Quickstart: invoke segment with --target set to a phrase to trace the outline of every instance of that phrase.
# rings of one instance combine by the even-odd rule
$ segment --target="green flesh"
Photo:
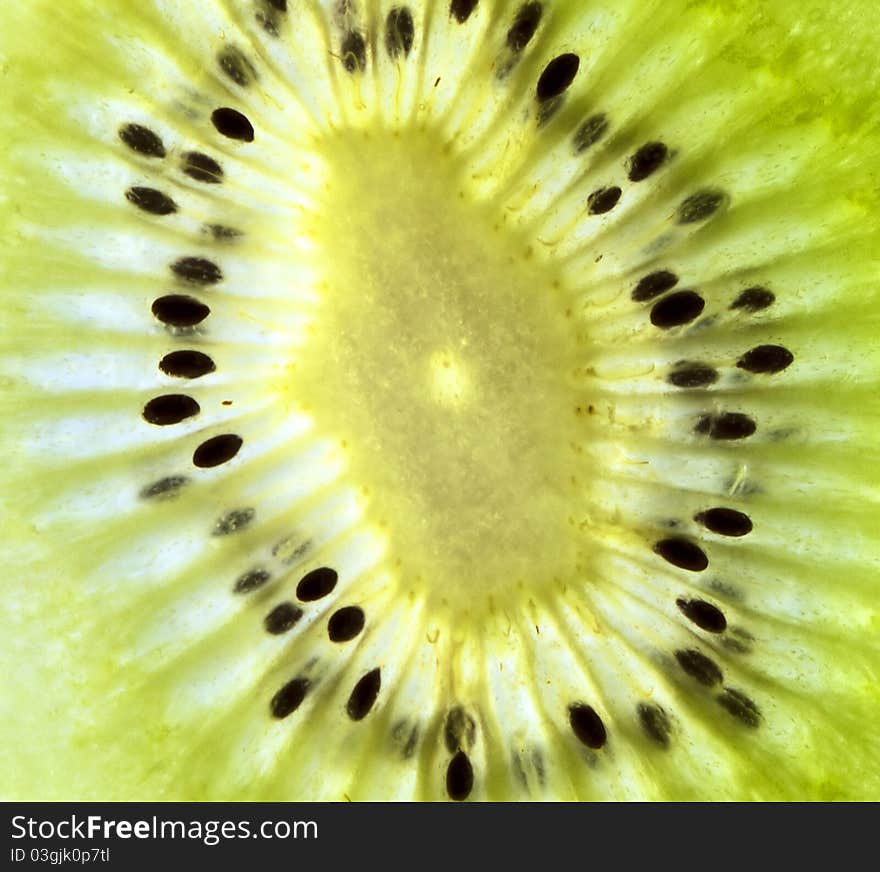
[[[880,799],[880,546],[880,226],[879,13],[876,3],[546,2],[534,38],[514,57],[506,36],[522,4],[482,2],[459,24],[446,1],[271,4],[268,0],[6,3],[0,12],[0,229],[6,244],[0,268],[0,528],[2,532],[2,794],[9,799],[673,799]],[[632,300],[638,281],[666,269],[705,306],[687,325],[658,327],[658,300]],[[155,299],[190,294],[212,310],[197,328],[171,330],[150,313]],[[579,55],[577,75],[551,112],[535,96],[546,64],[566,52]],[[149,401],[173,393],[196,399],[200,413],[170,426],[151,424],[141,414]],[[217,369],[193,379],[168,376],[157,363],[181,349],[206,353]],[[210,469],[193,463],[197,446],[224,433],[242,438],[237,456]],[[714,507],[747,514],[753,528],[744,536],[719,535],[696,517]],[[630,156],[648,142],[664,142],[669,157],[643,181],[628,180]],[[750,348],[785,347],[794,361],[773,374],[736,366]],[[253,143],[223,136],[210,119],[219,106],[244,112],[255,130]],[[166,156],[144,156],[122,142],[119,129],[134,122],[160,136]],[[168,267],[186,257],[207,259],[223,273],[218,282],[185,282]],[[757,427],[747,438],[717,439],[704,432],[728,412],[747,416]],[[364,628],[345,641],[331,639],[332,614],[349,605],[364,611]],[[362,719],[351,717],[354,685],[379,668],[379,694]],[[682,222],[682,203],[710,189],[724,192],[717,212]],[[668,539],[694,545],[709,565],[688,570],[662,556]],[[153,215],[124,195],[135,187],[160,190],[177,210]],[[297,710],[273,718],[273,699],[294,678],[309,682]],[[303,597],[299,579],[324,566],[339,578],[326,597]],[[188,152],[205,153],[223,167],[219,184],[184,173]],[[412,47],[398,22],[395,57],[385,44],[389,11],[406,7],[413,17]],[[714,382],[688,388],[668,381],[687,361],[715,371]],[[726,629],[713,633],[685,613],[696,600],[723,612]],[[776,301],[759,312],[730,306],[749,287],[769,288]],[[266,615],[283,602],[302,612],[284,632],[267,632]],[[578,153],[577,131],[602,113],[605,135]],[[622,193],[609,212],[591,213],[592,194],[615,185]],[[237,579],[271,575],[258,589],[234,591]],[[229,75],[217,60],[232,47],[242,59]],[[218,240],[207,228],[218,224],[240,232]],[[362,57],[349,33],[366,34]]]

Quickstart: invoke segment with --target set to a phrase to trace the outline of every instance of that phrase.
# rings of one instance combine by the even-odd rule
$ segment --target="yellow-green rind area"
[[[527,41],[523,3],[481,3],[460,23],[444,0],[332,2],[229,0],[31,2],[0,7],[0,549],[2,661],[0,792],[13,800],[880,800],[880,223],[880,9],[866,3],[546,2]],[[195,327],[170,327],[154,315],[156,299],[192,295],[211,309]],[[144,420],[145,406],[170,393],[197,400],[199,413],[166,427]],[[542,72],[564,53],[578,55],[577,74],[559,98],[538,99]],[[181,349],[209,356],[215,368],[194,378],[170,377],[158,363]],[[243,441],[237,455],[211,468],[194,463],[199,445],[232,433]],[[662,302],[687,289],[703,306],[687,323],[664,326]],[[219,106],[246,114],[254,141],[224,136],[210,118]],[[664,144],[663,160],[646,178],[632,179],[633,156],[648,143]],[[332,639],[332,615],[355,606],[365,624],[350,640]],[[119,134],[130,123],[151,129],[162,153],[138,153]],[[736,536],[713,529],[705,513],[722,507],[750,521]],[[332,567],[337,583],[324,597],[301,596],[300,580]],[[633,299],[640,281],[666,271],[677,281],[651,299]],[[137,204],[143,188],[162,193],[175,207],[151,212]],[[725,619],[721,632],[694,621],[694,602]],[[195,153],[222,166],[222,179],[191,172]],[[717,433],[747,419],[755,431],[724,439]],[[279,605],[298,612],[291,626],[277,626]],[[774,347],[763,373],[749,351]]]

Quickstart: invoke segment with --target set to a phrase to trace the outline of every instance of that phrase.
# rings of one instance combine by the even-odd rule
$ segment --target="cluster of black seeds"
[[[353,721],[360,721],[370,712],[381,688],[381,671],[377,667],[363,675],[351,691],[345,711]],[[306,604],[316,602],[330,595],[337,586],[338,574],[332,567],[321,566],[308,572],[300,578],[295,590],[297,601]],[[336,609],[329,618],[327,629],[329,639],[336,643],[349,642],[361,633],[365,625],[365,615],[362,607],[350,605]],[[311,682],[303,676],[297,676],[278,691],[270,703],[270,712],[275,719],[282,719],[293,713],[305,698]],[[303,608],[292,601],[285,600],[275,604],[263,618],[264,631],[272,635],[281,636],[293,628],[305,614]],[[265,587],[273,577],[265,567],[256,567],[240,575],[232,587],[235,594],[250,594]]]
[[[152,313],[160,322],[171,328],[191,328],[208,318],[211,308],[188,292],[161,296],[152,304]],[[145,421],[158,426],[173,425],[200,413],[198,401],[184,394],[166,394],[149,400],[142,411]],[[167,353],[159,362],[160,371],[171,378],[198,379],[216,370],[216,364],[206,353],[193,349],[181,349]],[[198,256],[183,256],[170,265],[171,274],[183,284],[203,290],[223,281],[222,269],[213,261]],[[191,461],[197,468],[212,468],[235,458],[244,441],[237,434],[219,434],[198,444]],[[131,149],[143,157],[165,159],[167,152],[159,136],[144,126],[128,123],[119,130],[120,139]],[[255,129],[244,114],[223,106],[212,113],[211,119],[216,131],[229,139],[252,143]],[[174,199],[155,189],[136,185],[126,192],[126,199],[140,210],[156,216],[167,216],[179,211]],[[284,685],[273,697],[269,707],[274,718],[285,718],[299,707],[310,687],[309,679],[298,676]],[[298,599],[308,603],[328,595],[337,583],[336,571],[322,566],[303,576],[297,587]],[[183,154],[183,173],[200,183],[219,184],[224,179],[221,165],[207,155],[192,151]],[[358,607],[345,607],[332,615],[328,629],[331,640],[342,642],[354,638],[364,626],[364,614]],[[375,669],[355,685],[347,710],[354,720],[367,715],[379,691],[379,672]],[[263,619],[263,626],[270,635],[282,635],[294,627],[304,614],[302,608],[286,600],[275,605]],[[254,71],[236,49],[225,49],[218,57],[219,66],[235,83],[245,87],[254,79]],[[230,511],[216,522],[211,535],[227,536],[247,528],[256,517],[253,507]],[[265,586],[272,578],[268,570],[259,566],[241,575],[232,587],[236,594],[249,594]],[[173,495],[190,480],[183,476],[169,476],[141,490],[144,499],[166,498]],[[228,237],[237,232],[215,225],[214,238]],[[284,11],[279,2],[271,2],[274,9]]]
[[[353,722],[361,721],[371,712],[381,689],[381,669],[376,667],[363,674],[351,689],[346,705],[346,713]],[[299,674],[283,685],[270,701],[270,714],[276,719],[284,719],[299,708],[311,686],[311,679]],[[338,573],[330,567],[318,567],[303,575],[296,587],[296,598],[303,603],[312,603],[327,596],[336,588]],[[358,606],[348,606],[335,610],[328,623],[328,635],[331,641],[342,643],[354,638],[362,631],[365,622],[364,611]],[[264,629],[272,635],[282,635],[295,626],[303,616],[303,609],[291,601],[284,601],[275,605],[264,618]],[[234,588],[237,593],[249,593],[265,585],[271,577],[266,570],[253,570],[238,579]]]
[[[664,330],[686,326],[703,314],[706,304],[702,295],[694,289],[674,290],[679,282],[679,276],[667,267],[649,272],[637,281],[630,294],[632,300],[637,303],[652,302],[649,318],[652,325]],[[723,441],[747,439],[757,432],[757,423],[749,414],[737,411],[723,411],[701,414],[695,423],[693,430],[696,434]],[[746,351],[734,362],[737,369],[756,375],[774,375],[786,369],[795,361],[792,352],[783,346],[767,344],[757,346]],[[676,388],[690,390],[706,390],[716,384],[721,377],[721,369],[718,364],[695,360],[680,360],[667,372],[666,381]],[[729,307],[730,311],[758,312],[770,306],[775,300],[773,293],[763,287],[756,286],[744,289]],[[723,197],[706,195],[705,203],[721,205]],[[689,215],[695,214],[696,207],[692,202],[688,207]],[[716,206],[707,212],[703,217],[715,211]],[[700,562],[699,557],[686,563]]]
[[[202,324],[211,313],[210,306],[194,295],[223,282],[223,270],[212,260],[198,256],[182,256],[169,265],[172,277],[182,285],[180,291],[155,298],[151,308],[153,316],[177,334]],[[144,421],[157,426],[175,425],[200,414],[202,408],[192,396],[180,393],[168,393],[151,399],[142,407]],[[217,365],[209,355],[194,349],[181,349],[167,353],[159,363],[159,368],[166,376],[194,381],[215,371]],[[193,451],[192,464],[199,468],[210,468],[224,464],[236,456],[244,442],[239,435],[228,433],[206,439]],[[132,151],[141,157],[152,160],[164,160],[168,154],[165,144],[156,132],[142,124],[126,123],[119,128],[119,139]],[[179,206],[173,198],[154,187],[134,185],[125,192],[126,200],[140,210],[153,216],[166,217],[179,212]],[[224,178],[223,168],[216,160],[203,152],[190,150],[182,153],[181,170],[185,176],[203,184],[220,185]],[[248,143],[254,141],[254,127],[245,115],[231,107],[220,107],[213,111],[211,120],[216,131],[228,139]],[[218,57],[219,67],[239,85],[247,85],[256,77],[253,68],[238,48],[225,47]],[[169,477],[142,490],[143,498],[166,497],[180,489],[185,479],[173,487],[167,484],[176,478]],[[220,225],[209,225],[208,231],[215,240],[230,239],[240,235],[240,231]]]
[[[210,307],[194,295],[219,284],[225,279],[220,265],[202,256],[182,256],[170,264],[171,275],[186,291],[157,297],[152,306],[153,317],[171,329],[191,328],[202,323],[210,314]],[[186,394],[170,393],[149,399],[142,411],[145,421],[156,426],[171,426],[200,414],[199,402]],[[196,349],[178,349],[165,354],[159,362],[160,371],[171,378],[195,380],[216,371],[216,364],[210,356]],[[214,468],[236,457],[244,442],[240,436],[228,432],[203,440],[193,452],[192,463],[197,468]],[[364,674],[352,687],[345,709],[351,721],[360,721],[371,712],[381,688],[381,670],[377,667]],[[350,605],[335,609],[326,626],[329,639],[339,644],[351,641],[363,631],[366,617],[361,606]],[[310,679],[300,674],[283,685],[270,700],[270,713],[276,719],[286,718],[299,708],[313,684]],[[143,125],[127,124],[120,128],[119,137],[131,150],[146,158],[164,159],[168,153],[159,135]],[[319,567],[303,575],[296,586],[296,598],[305,604],[326,598],[335,588],[339,577],[331,567]],[[251,143],[256,133],[247,116],[229,107],[219,107],[210,116],[215,130],[227,139]],[[176,213],[179,207],[171,197],[152,187],[134,186],[126,192],[126,200],[142,211],[162,218]],[[191,179],[206,184],[221,184],[225,175],[219,163],[201,152],[189,151],[182,155],[181,171]],[[411,14],[405,9],[395,9],[388,17],[388,51],[392,56],[409,54],[414,32]],[[286,600],[276,603],[263,618],[264,631],[279,637],[294,628],[304,615],[303,607]],[[244,88],[256,81],[256,71],[244,55],[234,47],[226,47],[218,56],[219,68],[236,84]],[[229,511],[215,521],[211,536],[228,536],[246,530],[255,520],[255,509],[247,507]],[[267,568],[256,566],[237,578],[232,591],[239,595],[251,594],[265,587],[273,577]],[[176,474],[162,479],[141,490],[143,499],[164,499],[175,495],[190,479]],[[210,234],[217,240],[233,238],[240,232],[220,225],[209,225]],[[266,0],[262,20],[268,26],[267,8],[281,14],[287,10],[283,0]],[[363,44],[348,40],[356,58],[363,56]]]
[[[186,254],[168,265],[173,279],[180,284],[179,292],[158,297],[152,304],[153,317],[178,333],[201,325],[212,311],[199,297],[225,280],[221,266],[209,258]],[[707,305],[703,293],[693,288],[679,288],[679,274],[663,267],[642,276],[630,293],[634,303],[649,303],[650,325],[664,331],[688,326],[702,316]],[[691,683],[712,691],[719,706],[746,727],[757,728],[762,717],[757,705],[743,691],[724,685],[724,674],[717,662],[697,647],[682,647],[673,652],[674,662]],[[476,719],[458,704],[447,712],[441,733],[449,756],[445,780],[447,796],[455,801],[469,798],[476,777],[471,756],[477,733]],[[598,187],[587,196],[586,212],[596,216],[610,213],[622,199],[626,182],[637,184],[649,179],[673,159],[674,153],[665,142],[652,138],[635,148],[623,163],[627,180]],[[263,629],[272,636],[284,636],[303,619],[306,605],[328,597],[337,587],[338,574],[324,565],[303,575],[295,587],[296,600],[277,601],[263,617]],[[581,58],[570,51],[550,59],[539,76],[534,91],[539,126],[545,124],[557,111],[580,71]],[[498,78],[505,77],[536,36],[545,15],[541,2],[524,2],[517,10],[504,35],[508,59],[497,66]],[[652,550],[673,568],[700,574],[710,566],[706,548],[687,536],[675,534],[653,541]],[[730,203],[726,191],[708,186],[692,192],[679,203],[671,217],[680,228],[707,222]],[[410,56],[417,38],[413,13],[403,5],[391,7],[385,19],[382,43],[390,60],[403,62]],[[740,440],[755,434],[758,425],[750,416],[734,410],[701,414],[692,430],[715,440]],[[604,720],[592,705],[579,700],[568,705],[568,725],[576,741],[593,752],[603,749],[610,739]],[[726,639],[730,628],[723,610],[702,597],[680,596],[674,602],[681,616],[712,639]],[[154,426],[172,426],[201,414],[200,404],[187,394],[169,393],[150,399],[143,407],[143,419]],[[677,389],[706,391],[723,378],[723,365],[696,360],[680,360],[666,373],[666,381]],[[782,373],[795,359],[785,346],[766,344],[747,349],[731,365],[754,376]],[[159,362],[160,371],[171,378],[195,380],[216,371],[216,363],[206,354],[192,348],[169,351]],[[698,511],[693,520],[710,533],[736,539],[752,531],[751,517],[736,509],[719,506]],[[676,728],[670,712],[654,701],[638,702],[635,717],[644,735],[659,748],[669,748]],[[372,710],[382,689],[382,670],[378,666],[362,674],[351,688],[344,710],[352,722],[362,721]],[[244,443],[240,435],[225,433],[203,440],[192,453],[195,468],[213,468],[234,459]],[[218,69],[231,85],[248,89],[260,80],[255,66],[240,48],[227,44],[216,56]],[[162,219],[180,212],[180,204],[167,193],[147,185],[132,185],[124,198],[139,211]],[[221,163],[204,152],[191,150],[180,153],[179,172],[199,184],[221,185],[226,177]],[[300,674],[287,681],[272,697],[269,707],[272,718],[283,720],[300,708],[314,684],[310,677]],[[365,628],[366,616],[360,605],[336,607],[326,623],[329,640],[340,645],[354,640]],[[118,130],[121,141],[142,158],[162,161],[169,155],[160,136],[144,125],[129,123]],[[349,25],[340,35],[338,60],[352,76],[367,70],[369,35]],[[219,107],[210,116],[215,130],[228,140],[253,143],[256,132],[247,116],[231,107]],[[593,112],[575,129],[574,154],[582,154],[606,137],[612,124],[605,112]],[[286,0],[255,0],[255,18],[270,36],[277,37],[288,9]],[[729,306],[730,312],[757,313],[774,304],[775,295],[761,286],[744,288]],[[233,509],[218,519],[210,535],[223,537],[247,529],[256,517],[254,508]],[[257,565],[235,579],[233,593],[245,596],[266,588],[273,573]],[[142,489],[142,498],[159,500],[172,497],[191,480],[184,475],[169,475]],[[478,7],[478,0],[451,0],[448,14],[460,25],[466,24]],[[217,241],[234,239],[241,231],[213,223],[204,229]],[[419,726],[397,725],[409,729],[405,757],[413,754]]]
[[[761,722],[761,714],[757,705],[743,691],[723,685],[724,678],[722,669],[712,658],[697,648],[689,647],[674,650],[674,657],[680,669],[700,686],[715,690],[720,689],[715,698],[725,711],[746,726],[756,728]],[[681,614],[697,628],[716,638],[720,636],[728,649],[735,652],[747,653],[749,648],[738,638],[743,635],[751,640],[751,636],[739,628],[732,628],[736,637],[724,638],[730,629],[725,613],[716,605],[700,597],[682,597],[675,599],[675,604]],[[653,551],[674,567],[696,573],[704,572],[709,566],[708,556],[702,547],[687,537],[676,535],[657,540],[653,546]],[[709,532],[729,538],[741,538],[752,532],[754,524],[747,513],[723,505],[700,510],[693,516],[694,520]],[[658,705],[645,703],[638,706],[638,716],[644,732],[656,743],[664,748],[669,747],[672,730],[671,721],[667,713]]]

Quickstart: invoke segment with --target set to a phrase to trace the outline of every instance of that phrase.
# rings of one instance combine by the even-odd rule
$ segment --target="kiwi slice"
[[[50,799],[880,799],[878,644],[880,169],[877,3],[408,0],[34,0],[1,6],[2,348],[0,352],[3,567],[3,791],[8,797]]]

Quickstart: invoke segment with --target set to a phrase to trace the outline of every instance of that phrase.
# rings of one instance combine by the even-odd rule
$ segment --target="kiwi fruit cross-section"
[[[3,239],[0,366],[3,686],[2,793],[18,799],[459,800],[816,800],[880,798],[880,435],[880,133],[880,15],[876,2],[656,2],[612,0],[33,0],[0,8],[0,227]]]

